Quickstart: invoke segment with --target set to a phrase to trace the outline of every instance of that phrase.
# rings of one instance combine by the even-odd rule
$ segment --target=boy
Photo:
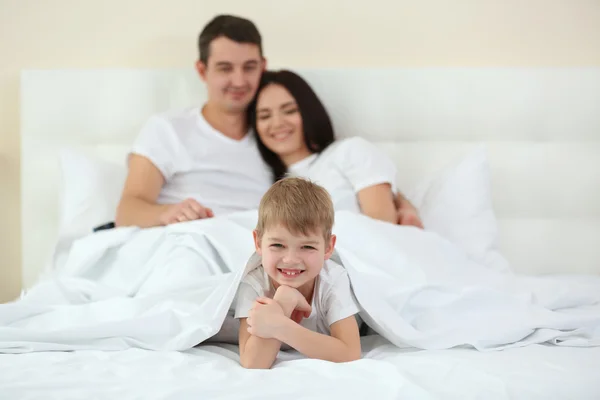
[[[328,258],[333,254],[336,237],[332,233],[334,218],[333,204],[326,190],[315,184],[300,178],[286,178],[275,183],[262,198],[259,207],[258,224],[253,234],[260,265],[245,276],[238,290],[235,317],[240,319],[239,343],[241,365],[247,368],[271,368],[283,343],[308,357],[337,362],[346,362],[359,359],[361,355],[360,335],[356,318],[359,308],[351,291],[349,279],[345,269]]]

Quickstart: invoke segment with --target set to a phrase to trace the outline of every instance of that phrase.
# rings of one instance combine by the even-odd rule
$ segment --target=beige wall
[[[256,22],[263,35],[266,53],[271,63],[282,66],[600,66],[600,0],[368,0],[305,0],[298,2],[270,0],[0,0],[0,302],[17,297],[20,290],[19,101],[19,70],[35,68],[161,67],[191,65],[196,57],[196,37],[204,23],[216,13],[228,12],[248,16]]]

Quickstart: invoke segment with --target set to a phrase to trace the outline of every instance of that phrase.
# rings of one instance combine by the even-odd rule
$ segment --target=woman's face
[[[281,84],[270,84],[261,91],[257,99],[256,109],[257,119],[256,125],[257,133],[265,146],[279,156],[287,166],[303,159],[311,154],[304,140],[303,125],[299,109],[294,98]]]

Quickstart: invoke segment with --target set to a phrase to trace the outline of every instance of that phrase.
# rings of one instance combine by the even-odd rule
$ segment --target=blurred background
[[[367,0],[306,0],[300,1],[244,0],[0,0],[0,303],[18,297],[21,289],[20,230],[20,181],[19,74],[22,69],[46,69],[129,67],[141,68],[192,67],[197,55],[196,39],[204,24],[216,14],[229,13],[253,19],[263,36],[265,54],[270,66],[313,67],[375,66],[379,67],[498,66],[600,66],[600,0]]]

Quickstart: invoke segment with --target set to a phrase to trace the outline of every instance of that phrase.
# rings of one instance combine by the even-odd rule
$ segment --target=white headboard
[[[501,231],[501,249],[515,270],[523,272],[600,272],[600,68],[529,69],[451,68],[425,68],[421,69],[297,69],[322,97],[332,115],[338,137],[361,135],[378,144],[395,159],[400,171],[399,188],[407,187],[465,153],[480,142],[487,143],[493,175],[493,200]],[[174,108],[201,104],[205,97],[204,87],[192,70],[46,70],[23,72],[21,81],[22,143],[22,252],[24,286],[30,286],[48,261],[57,236],[59,187],[58,150],[61,146],[75,146],[115,157],[123,156],[144,120],[151,114]]]

